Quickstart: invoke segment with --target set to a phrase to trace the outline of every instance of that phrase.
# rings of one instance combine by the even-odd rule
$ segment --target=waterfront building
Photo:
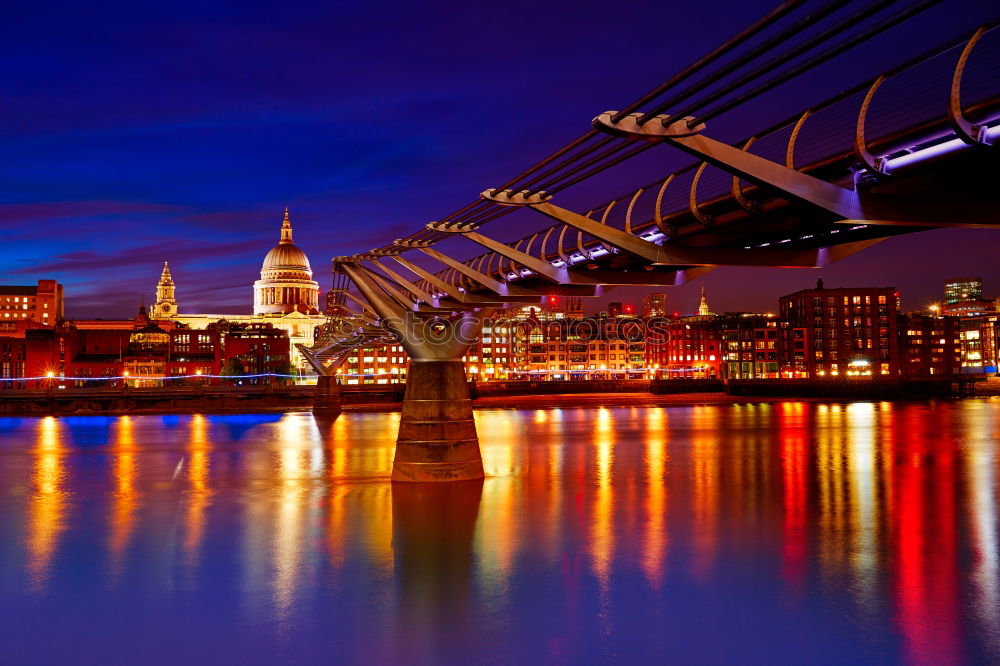
[[[647,337],[646,354],[646,363],[653,371],[654,376],[669,379],[694,379],[715,378],[720,376],[721,356],[721,330],[718,316],[706,316],[680,317],[662,321],[659,325],[651,327],[651,334]]]
[[[807,377],[806,358],[810,350],[804,327],[793,328],[789,322],[781,320],[770,314],[732,313],[720,317],[722,361],[721,375],[728,379],[798,378]]]
[[[0,379],[5,380],[25,377],[25,364],[27,356],[27,345],[24,337],[2,336],[0,340]],[[6,389],[25,388],[20,382],[0,381],[0,390]]]
[[[0,285],[0,333],[6,334],[10,331],[18,330],[17,322],[30,321],[47,326],[53,326],[64,317],[64,294],[63,285],[54,280],[43,279],[37,281],[37,285]]]
[[[127,329],[117,319],[107,328],[99,327],[99,320],[90,320],[82,327],[73,322],[64,322],[54,328],[31,330],[26,333],[27,351],[26,376],[37,377],[74,378],[67,381],[76,386],[104,386],[120,384],[123,380],[106,380],[113,377],[126,377],[136,386],[160,385],[165,377],[201,374],[217,374],[220,368],[220,347],[217,335],[211,332],[195,332],[172,325],[165,328],[150,320],[145,307],[141,305],[139,311]]]
[[[510,378],[534,380],[631,379],[642,378],[645,372],[646,341],[642,338],[642,326],[634,326],[635,322],[629,319],[595,318],[568,319],[528,317],[514,320],[512,346],[514,352]]]
[[[898,293],[893,287],[825,289],[821,279],[815,289],[803,290],[779,298],[780,316],[792,329],[799,328],[804,330],[811,353],[805,360],[805,369],[809,377],[852,375],[896,376],[900,374],[897,319]]]
[[[312,280],[312,270],[307,256],[293,241],[291,221],[286,207],[280,230],[279,242],[266,255],[263,261],[259,279],[253,285],[253,314],[229,313],[195,314],[180,313],[174,294],[175,284],[166,262],[157,287],[157,301],[152,308],[157,320],[169,320],[193,329],[203,330],[215,323],[223,320],[232,324],[252,327],[259,324],[268,324],[287,333],[291,347],[290,356],[293,370],[305,373],[312,372],[310,367],[295,345],[311,346],[314,342],[317,328],[326,322],[326,315],[319,310],[319,284]]]
[[[67,385],[82,386],[120,386],[125,380],[134,386],[158,386],[173,378],[210,383],[220,383],[211,375],[275,373],[289,373],[289,340],[284,331],[265,324],[242,325],[224,321],[214,323],[203,329],[191,329],[172,322],[152,321],[143,305],[127,329],[116,319],[111,327],[99,327],[100,320],[83,321],[83,326],[65,321],[54,327],[27,330],[23,343],[24,358],[20,368],[11,365],[12,377],[51,377]],[[0,339],[0,351],[5,350],[4,339]],[[0,357],[0,372],[5,370]],[[195,380],[199,376],[205,376],[206,380]]]
[[[919,313],[912,313],[899,315],[899,347],[901,359],[901,374],[908,378],[949,376],[961,374],[963,365],[963,340],[962,321],[959,317]]]
[[[490,381],[503,380],[509,378],[513,359],[513,327],[510,320],[504,317],[485,320],[479,338],[470,346],[462,360],[465,365],[466,377],[471,381]],[[353,350],[338,371],[342,383],[350,385],[405,383],[410,359],[402,345],[393,343],[368,345]]]
[[[78,386],[105,386],[119,384],[124,380],[107,381],[112,377],[129,377],[133,384],[139,386],[160,385],[164,377],[201,373],[207,375],[219,373],[218,338],[209,332],[197,335],[171,324],[163,328],[148,317],[145,306],[140,306],[137,316],[131,320],[113,320],[106,322],[98,320],[65,321],[53,328],[30,330],[26,333],[27,352],[26,375],[30,377],[72,377],[71,384]],[[194,345],[179,342],[194,335]]]
[[[996,314],[986,314],[972,317],[968,316],[961,317],[959,322],[962,359],[961,370],[963,374],[996,374],[1000,365],[1000,350],[998,350],[998,321],[1000,317]]]
[[[514,332],[511,320],[503,316],[489,319],[484,322],[480,336],[462,359],[466,366],[467,377],[474,381],[504,380],[509,378],[514,345]]]

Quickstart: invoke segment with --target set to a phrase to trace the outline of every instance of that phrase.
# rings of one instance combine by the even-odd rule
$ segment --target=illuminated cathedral
[[[301,312],[307,314],[319,314],[319,284],[312,280],[312,272],[307,255],[294,244],[289,214],[286,206],[281,231],[279,244],[270,250],[265,257],[260,274],[261,278],[254,283],[254,314],[286,314],[292,312]]]
[[[209,324],[222,320],[238,323],[267,323],[288,333],[292,348],[290,360],[293,366],[304,370],[308,368],[305,360],[295,347],[296,344],[313,345],[315,328],[327,321],[319,309],[320,291],[318,283],[312,279],[312,271],[308,257],[293,241],[291,221],[286,206],[278,243],[265,256],[260,272],[260,279],[253,283],[253,314],[180,314],[175,295],[175,284],[166,261],[156,288],[156,300],[151,309],[150,318],[156,320],[172,320],[195,329],[205,329]]]

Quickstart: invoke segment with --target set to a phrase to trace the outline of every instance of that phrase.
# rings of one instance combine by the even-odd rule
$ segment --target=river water
[[[796,402],[696,406],[483,410],[476,414],[488,478],[482,483],[419,485],[389,483],[398,413],[349,413],[331,422],[316,422],[310,414],[145,416],[0,419],[0,664],[543,663],[1000,663],[998,500],[1000,401],[966,400],[935,403],[834,403]]]

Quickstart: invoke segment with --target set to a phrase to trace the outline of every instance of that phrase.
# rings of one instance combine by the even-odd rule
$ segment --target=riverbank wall
[[[171,413],[244,413],[281,412],[312,409],[316,385],[263,385],[257,386],[145,387],[141,388],[79,388],[0,391],[0,416]],[[403,385],[375,386],[342,386],[342,404],[346,406],[401,403],[403,398]]]
[[[800,398],[878,400],[941,398],[971,394],[948,379],[884,380],[825,379],[821,380],[751,380],[685,379],[681,380],[614,380],[535,382],[522,381],[470,383],[470,395],[482,405],[497,403],[516,407],[518,397],[542,396],[601,395],[736,397],[755,399]],[[265,385],[257,386],[148,387],[144,388],[78,388],[0,391],[0,416],[165,413],[232,413],[279,412],[311,409],[316,388],[312,385]],[[400,384],[341,386],[341,403],[346,410],[398,407],[403,401],[404,386]]]
[[[887,379],[869,380],[825,378],[821,379],[741,380],[726,380],[725,391],[730,396],[757,397],[820,398],[841,399],[878,400],[943,398],[960,395],[960,388],[949,379]]]

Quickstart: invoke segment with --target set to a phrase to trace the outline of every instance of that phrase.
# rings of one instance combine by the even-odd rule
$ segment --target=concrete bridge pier
[[[342,410],[341,388],[337,381],[336,375],[327,374],[318,376],[316,389],[313,399],[312,411],[315,415],[330,418],[335,418],[341,414]]]
[[[392,475],[393,481],[441,481],[479,479],[485,477],[464,366],[461,360],[413,360],[409,365]]]

